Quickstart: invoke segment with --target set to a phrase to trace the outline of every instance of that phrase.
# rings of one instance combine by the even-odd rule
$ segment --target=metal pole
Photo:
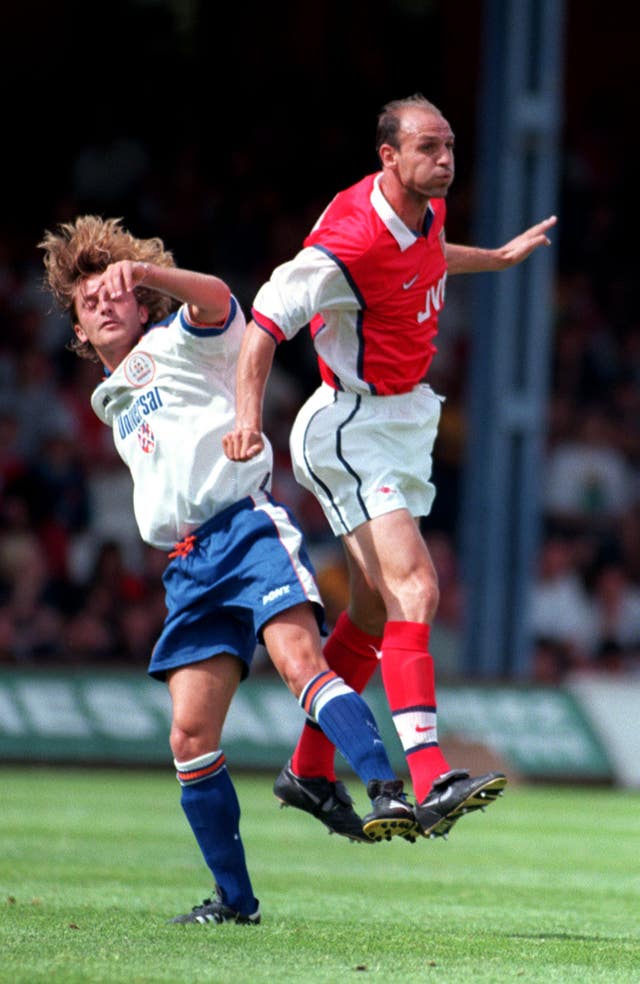
[[[469,443],[462,504],[462,563],[467,599],[467,617],[463,647],[463,667],[468,676],[526,678],[530,667],[531,643],[527,629],[528,596],[539,537],[541,467],[552,330],[553,250],[538,250],[529,260],[507,272],[476,275],[473,287],[472,355],[468,397]],[[562,104],[561,74],[565,9],[564,0],[485,0],[484,77],[479,107],[476,224],[474,241],[481,245],[496,246],[557,210],[560,117]]]

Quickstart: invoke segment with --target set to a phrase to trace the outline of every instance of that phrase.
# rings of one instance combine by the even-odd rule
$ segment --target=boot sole
[[[484,808],[496,800],[501,794],[507,783],[506,777],[500,776],[492,779],[471,793],[450,812],[427,828],[423,828],[417,820],[416,832],[427,838],[447,835],[453,826],[460,818],[468,813]]]
[[[395,836],[405,836],[408,834],[414,834],[416,825],[414,819],[410,817],[404,818],[374,818],[363,822],[363,831],[369,840],[379,842],[383,840],[389,841]]]

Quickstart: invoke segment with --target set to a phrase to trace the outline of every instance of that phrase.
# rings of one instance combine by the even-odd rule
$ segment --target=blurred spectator
[[[535,645],[534,676],[540,683],[560,680],[570,670],[583,668],[589,664],[594,646],[595,625],[587,591],[580,575],[576,543],[569,538],[553,535],[544,542],[540,555],[537,574],[533,584],[530,602],[530,627]]]
[[[110,603],[111,610],[110,614],[115,617],[119,608],[124,604],[133,603],[144,600],[146,593],[146,586],[142,577],[136,572],[125,564],[121,545],[116,540],[108,540],[101,543],[90,575],[88,579],[88,592],[103,590],[107,593]]]
[[[126,563],[121,544],[113,539],[101,542],[85,583],[80,604],[68,622],[65,637],[68,658],[73,662],[100,662],[107,661],[113,665],[125,662],[148,663],[150,654],[162,626],[166,612],[159,570],[152,573],[131,568]],[[167,560],[161,552],[154,551],[165,566]],[[158,594],[162,599],[162,605],[158,604]]]
[[[0,538],[0,645],[3,650],[3,661],[19,664],[35,661],[58,659],[63,657],[62,635],[63,615],[49,600],[47,594],[50,586],[45,558],[37,537],[27,529],[16,528],[10,531],[4,530]]]
[[[594,525],[601,529],[609,529],[622,522],[624,514],[632,505],[635,493],[631,470],[623,452],[617,447],[615,426],[603,407],[596,404],[576,408],[574,431],[557,442],[550,452],[546,470],[544,507],[547,516],[560,527],[577,532]]]
[[[619,541],[619,552],[626,571],[630,577],[636,584],[640,584],[640,500],[636,505],[624,515],[621,525]]]
[[[117,647],[117,636],[107,617],[100,592],[92,592],[86,597],[85,606],[68,619],[64,633],[64,651],[61,655],[61,662],[82,665],[96,663],[117,663],[119,658]]]
[[[636,500],[640,502],[640,372],[636,373],[631,365],[623,369],[610,391],[609,398],[612,414],[615,424],[615,441],[618,448],[624,455],[629,465],[635,472],[635,483],[634,496]]]
[[[29,528],[36,533],[44,551],[49,572],[52,577],[64,579],[68,576],[68,558],[72,537],[86,529],[90,519],[89,493],[85,470],[77,455],[75,443],[67,433],[44,433],[36,453],[26,460],[18,469],[13,468],[13,477],[4,484],[4,507],[8,501],[14,505],[19,502],[24,510]]]
[[[23,476],[27,468],[27,458],[22,453],[19,446],[19,427],[16,415],[8,409],[0,411],[0,500],[4,491]]]
[[[0,411],[14,415],[18,428],[18,446],[22,454],[33,457],[37,456],[42,441],[53,431],[74,434],[74,421],[60,397],[54,372],[48,356],[34,345],[19,348],[15,361],[15,380],[0,393]]]
[[[620,562],[612,561],[604,564],[595,577],[591,604],[594,629],[594,654],[598,667],[615,673],[633,668],[640,669],[640,589],[630,579]]]
[[[144,600],[126,602],[118,611],[117,626],[119,639],[118,656],[123,661],[133,663],[146,668],[162,627],[162,622],[158,623],[154,610]]]

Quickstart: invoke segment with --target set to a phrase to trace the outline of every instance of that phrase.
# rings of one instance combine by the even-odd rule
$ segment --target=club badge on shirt
[[[151,356],[144,352],[135,351],[129,355],[124,364],[123,371],[128,383],[135,387],[139,387],[149,384],[154,378],[156,369],[154,360]]]

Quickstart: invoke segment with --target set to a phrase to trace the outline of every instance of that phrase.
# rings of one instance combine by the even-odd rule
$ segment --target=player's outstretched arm
[[[557,222],[556,215],[550,217],[524,231],[516,237],[497,249],[484,249],[446,243],[445,252],[449,274],[501,271],[517,264],[529,257],[538,247],[551,245],[547,233]]]
[[[265,389],[272,365],[276,346],[275,340],[252,321],[247,326],[240,352],[236,376],[236,420],[234,430],[224,435],[222,442],[224,452],[230,460],[243,461],[248,460],[260,453],[264,446],[264,439],[262,433],[262,415]]]
[[[224,322],[230,310],[230,290],[227,284],[215,276],[175,267],[166,267],[150,263],[127,260],[123,260],[109,265],[102,275],[102,280],[107,286],[112,297],[116,298],[140,285],[168,295],[189,306],[191,316],[194,321],[206,324],[215,324]]]

